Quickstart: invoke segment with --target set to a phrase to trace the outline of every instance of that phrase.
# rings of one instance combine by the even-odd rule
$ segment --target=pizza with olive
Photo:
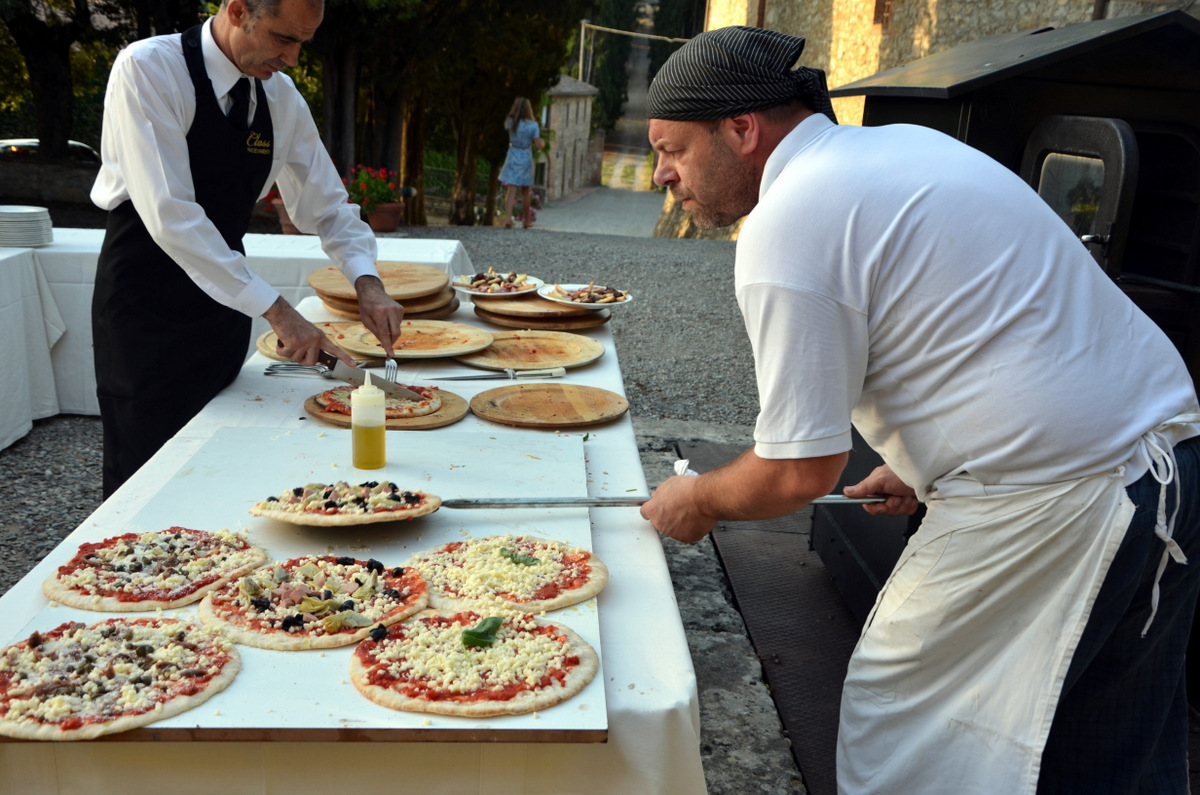
[[[196,623],[159,617],[121,617],[90,624],[67,622],[50,631],[32,633],[28,638],[0,650],[0,736],[34,740],[83,740],[140,727],[191,710],[230,685],[240,669],[240,657],[232,644],[217,633]]]
[[[270,496],[254,505],[249,512],[253,515],[276,519],[294,524],[324,526],[350,526],[385,521],[408,520],[434,512],[441,506],[440,497],[420,491],[403,490],[395,484],[387,481],[370,481],[354,485],[341,481],[333,484],[313,483],[295,487],[281,494]]]
[[[410,386],[407,388],[422,396],[422,401],[408,400],[392,396],[385,396],[385,419],[404,419],[425,416],[436,412],[443,406],[439,388],[433,387]],[[351,394],[357,387],[349,385],[342,385],[316,395],[312,398],[320,410],[344,415],[351,416]]]
[[[372,628],[398,623],[427,607],[429,594],[421,575],[413,568],[385,567],[380,561],[331,556],[304,556],[267,565],[206,596],[198,611],[202,622],[218,626],[233,642],[261,648],[288,651],[331,648],[354,644],[368,635]]]

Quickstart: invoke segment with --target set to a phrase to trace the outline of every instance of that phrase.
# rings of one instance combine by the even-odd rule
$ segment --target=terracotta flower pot
[[[292,223],[285,207],[282,199],[273,199],[272,206],[278,217],[280,222],[282,233],[296,235],[302,234],[298,228]]]
[[[399,226],[404,207],[403,201],[378,204],[368,212],[368,222],[372,230],[378,232],[393,232]]]

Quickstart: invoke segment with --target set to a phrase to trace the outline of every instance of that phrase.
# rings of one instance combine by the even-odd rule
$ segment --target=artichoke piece
[[[321,570],[314,562],[310,561],[305,563],[296,570],[297,574],[306,581],[314,579],[321,573]]]
[[[273,570],[272,575],[273,581],[277,584],[283,583],[289,579],[289,576],[286,570],[281,566],[276,565]]]
[[[368,599],[375,594],[378,588],[378,573],[375,571],[371,571],[366,581],[352,593],[350,594],[352,598],[360,600]]]
[[[342,611],[330,615],[322,619],[321,622],[326,632],[333,633],[345,628],[358,628],[368,626],[373,622],[371,620],[359,613],[351,611]]]
[[[260,595],[263,591],[262,585],[252,576],[244,576],[239,582],[239,591],[241,595],[249,599],[252,599]]]
[[[295,607],[299,612],[315,615],[333,610],[340,609],[341,604],[338,600],[330,599],[322,599],[316,596],[307,596]]]

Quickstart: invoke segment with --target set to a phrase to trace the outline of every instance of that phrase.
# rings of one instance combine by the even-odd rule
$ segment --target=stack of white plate
[[[0,247],[32,247],[46,245],[53,241],[52,223],[49,212],[46,208],[30,206],[0,205]]]

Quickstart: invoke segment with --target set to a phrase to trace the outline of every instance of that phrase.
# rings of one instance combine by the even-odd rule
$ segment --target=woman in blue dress
[[[531,211],[531,189],[534,174],[532,153],[535,148],[540,150],[544,144],[540,136],[540,127],[535,119],[530,101],[523,97],[517,97],[503,122],[510,141],[507,156],[499,177],[500,181],[507,186],[505,217],[505,228],[512,228],[512,213],[514,205],[516,188],[520,187],[521,191],[523,214],[523,227],[528,228],[533,225]]]

